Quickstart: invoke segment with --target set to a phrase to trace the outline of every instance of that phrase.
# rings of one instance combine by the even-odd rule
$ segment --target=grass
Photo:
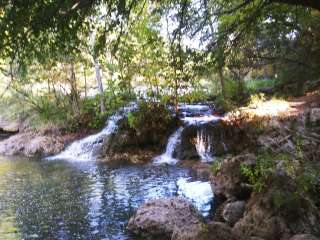
[[[276,79],[250,79],[252,80],[245,81],[245,87],[248,91],[253,92],[255,92],[263,89],[272,88],[276,86]]]

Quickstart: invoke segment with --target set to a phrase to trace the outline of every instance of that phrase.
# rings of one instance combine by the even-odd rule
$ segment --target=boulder
[[[244,201],[234,201],[236,202],[231,202],[226,204],[224,207],[222,214],[223,218],[228,224],[232,226],[241,218],[242,218],[245,210],[246,202]]]
[[[292,240],[318,240],[320,239],[314,236],[315,235],[307,234],[298,234],[293,236],[289,239]]]
[[[239,155],[235,157],[224,159],[221,164],[218,173],[213,177],[212,182],[213,189],[216,197],[222,196],[226,198],[234,198],[242,200],[248,199],[250,197],[252,189],[248,184],[249,182],[247,178],[241,171],[241,165],[251,166],[253,167],[256,163],[256,156],[252,154],[245,154],[243,155]]]
[[[311,125],[315,125],[320,123],[320,108],[312,108],[310,111],[310,123]]]
[[[9,121],[1,117],[0,118],[0,132],[9,133],[15,133],[19,132],[20,124],[21,126],[20,122],[16,121]]]
[[[196,148],[197,141],[204,140],[206,144],[211,145],[207,149],[210,155],[221,156],[229,152],[238,152],[242,150],[244,145],[248,143],[246,136],[241,130],[236,127],[227,125],[221,121],[221,122],[199,124],[197,125],[186,125],[183,130],[181,136],[181,143],[177,147],[174,153],[174,157],[183,160],[196,160],[200,158]]]
[[[23,155],[28,157],[37,156],[45,156],[52,155],[58,153],[63,150],[67,143],[68,143],[76,137],[72,135],[58,135],[44,134],[38,133],[38,134],[31,132],[23,132],[25,133],[20,133],[12,136],[0,142],[0,154],[5,155]]]
[[[147,131],[142,133],[137,131],[129,126],[128,119],[124,118],[120,120],[119,119],[117,131],[110,135],[108,141],[105,142],[99,154],[99,158],[103,161],[115,161],[124,160],[136,163],[140,162],[144,162],[151,159],[157,155],[159,155],[165,147],[169,136],[176,126],[178,120],[173,120],[167,127],[166,125],[166,130],[159,131],[155,126]]]
[[[225,223],[220,222],[212,221],[203,227],[203,230],[196,240],[238,240],[243,239],[239,236],[235,235],[232,231],[231,227],[229,226]]]
[[[202,230],[203,223],[202,218],[196,208],[183,198],[175,197],[174,198],[153,200],[146,203],[139,207],[135,215],[130,218],[127,229],[134,234],[147,239],[155,239],[159,238],[164,239],[180,239],[178,240],[196,239]]]
[[[283,172],[278,171],[269,175],[266,181],[267,186],[260,192],[254,193],[246,205],[246,211],[243,217],[234,225],[233,230],[234,233],[241,236],[256,236],[268,240],[274,240],[279,239],[283,240],[290,239],[291,235],[302,233],[318,233],[320,229],[318,224],[320,220],[319,212],[307,196],[297,195],[297,187],[293,180]]]

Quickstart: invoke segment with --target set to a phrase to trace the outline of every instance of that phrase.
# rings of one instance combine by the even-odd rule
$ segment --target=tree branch
[[[291,5],[295,5],[299,6],[308,7],[316,9],[320,11],[320,1],[318,0],[268,0],[271,2],[283,3]]]

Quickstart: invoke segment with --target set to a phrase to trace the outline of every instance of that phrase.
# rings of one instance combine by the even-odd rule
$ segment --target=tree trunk
[[[70,83],[71,89],[71,100],[72,102],[74,115],[77,116],[80,114],[79,97],[77,87],[75,71],[74,67],[74,63],[71,63],[70,69],[71,71]]]
[[[223,74],[223,69],[221,68],[219,68],[218,71],[219,78],[221,86],[221,90],[223,98],[227,97],[226,96],[225,87],[225,80]]]
[[[83,70],[84,77],[84,81],[85,87],[84,85],[85,90],[84,88],[85,93],[84,91],[85,95],[85,98],[87,98],[87,81],[86,72],[86,68],[84,65]]]
[[[96,77],[97,82],[100,96],[100,109],[101,113],[105,113],[106,109],[105,108],[104,97],[104,93],[102,81],[101,70],[100,65],[97,59],[94,60],[94,61]]]

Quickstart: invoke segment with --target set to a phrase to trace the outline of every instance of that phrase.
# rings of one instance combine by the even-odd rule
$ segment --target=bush
[[[166,106],[159,103],[151,103],[142,101],[138,104],[138,108],[136,111],[128,113],[128,121],[129,127],[133,129],[137,136],[145,135],[156,134],[162,135],[170,129],[177,126],[179,120],[175,117],[172,114],[166,107]]]
[[[276,161],[274,160],[282,160],[286,161],[290,158],[288,154],[275,154],[271,152],[266,151],[259,154],[258,153],[257,159],[257,163],[254,167],[243,165],[241,167],[241,171],[249,180],[250,184],[252,184],[254,188],[255,191],[260,192],[262,191],[265,186],[266,188],[266,181],[270,173],[274,172],[276,167]]]

